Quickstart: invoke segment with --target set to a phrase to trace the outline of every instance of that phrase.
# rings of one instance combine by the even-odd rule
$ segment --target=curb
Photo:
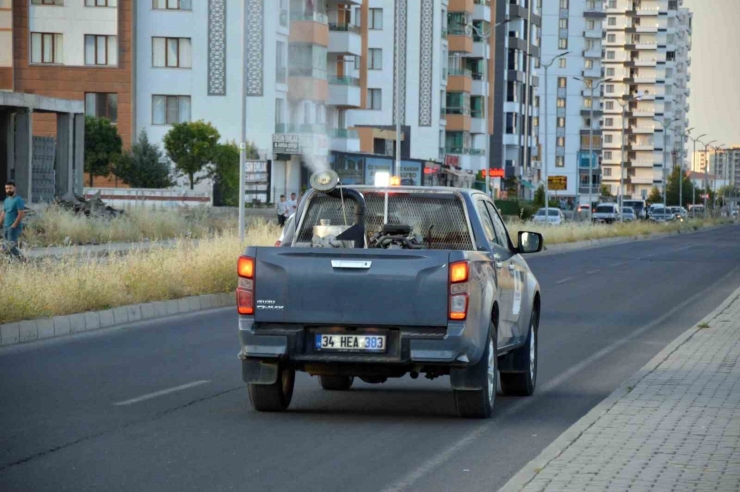
[[[546,256],[598,248],[623,244],[630,242],[643,242],[657,240],[677,236],[692,235],[716,230],[737,225],[738,224],[729,224],[697,229],[699,230],[684,232],[672,232],[642,236],[622,237],[598,239],[568,243],[561,243],[550,246],[545,245],[545,249],[537,256]]]
[[[118,307],[106,310],[22,321],[0,325],[0,343],[2,347],[64,336],[107,328],[134,322],[158,319],[180,314],[191,313],[235,305],[235,296],[231,293],[194,296],[180,299],[139,304]]]
[[[681,346],[694,336],[701,329],[697,327],[703,323],[708,323],[720,314],[733,302],[740,296],[740,288],[736,290],[713,311],[693,327],[689,329],[675,339],[636,373],[621,384],[615,391],[569,428],[545,449],[534,459],[527,464],[502,487],[498,492],[509,492],[520,491],[525,487],[552,461],[558,457],[569,447],[589,428],[613,407],[620,399],[631,391],[639,382],[656,369]]]

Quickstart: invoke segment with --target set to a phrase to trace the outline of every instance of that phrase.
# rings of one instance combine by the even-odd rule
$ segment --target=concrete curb
[[[499,490],[499,492],[509,492],[520,491],[525,487],[552,461],[558,457],[569,447],[589,428],[605,414],[623,397],[627,394],[643,379],[657,368],[681,346],[694,336],[702,323],[708,323],[718,316],[734,301],[740,296],[740,287],[730,295],[721,305],[693,327],[682,334],[667,346],[636,373],[620,385],[615,391],[569,428],[535,458],[526,465]]]
[[[545,245],[545,250],[536,256],[545,256],[579,251],[623,244],[630,242],[641,242],[657,240],[677,236],[685,236],[708,232],[736,225],[737,224],[729,224],[697,229],[699,230],[684,232],[672,232],[645,236],[625,237],[609,238],[557,244],[550,246]]]
[[[131,305],[118,307],[107,310],[23,321],[0,325],[0,346],[6,346],[20,344],[44,339],[60,337],[72,334],[97,330],[140,321],[151,320],[177,315],[202,311],[235,305],[235,296],[231,293],[195,296],[173,300]]]

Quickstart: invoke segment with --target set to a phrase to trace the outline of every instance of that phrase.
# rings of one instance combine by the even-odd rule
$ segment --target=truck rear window
[[[431,249],[440,250],[474,250],[463,205],[459,197],[451,193],[422,193],[392,192],[389,196],[389,224],[412,226],[414,233],[423,236],[426,244],[427,237],[431,237]],[[352,224],[354,220],[354,203],[350,200],[345,200],[345,211],[343,215],[341,200],[321,194],[313,196],[308,205],[308,209],[297,236],[297,243],[310,243],[313,235],[313,228],[322,219],[328,219],[333,226],[346,224]],[[383,224],[384,202],[384,193],[362,191],[368,207],[365,224],[368,237],[380,231]]]

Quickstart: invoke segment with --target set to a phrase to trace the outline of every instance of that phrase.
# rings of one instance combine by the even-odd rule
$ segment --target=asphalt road
[[[403,379],[376,386],[359,383],[347,394],[321,391],[317,379],[299,374],[291,410],[283,415],[253,413],[240,374],[234,311],[224,310],[0,350],[0,491],[221,491],[225,490],[284,491],[496,490],[539,452],[677,336],[719,305],[740,283],[740,226],[717,231],[529,259],[543,289],[539,381],[535,398],[498,397],[495,418],[486,422],[457,419],[447,377],[435,381]]]

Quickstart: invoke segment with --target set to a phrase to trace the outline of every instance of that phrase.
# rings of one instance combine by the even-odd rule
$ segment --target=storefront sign
[[[392,169],[393,161],[390,159],[384,159],[367,157],[365,160],[365,183],[372,185],[375,181],[375,174],[378,172],[386,172],[390,174],[392,173]]]
[[[268,176],[268,165],[267,161],[254,161],[250,160],[245,162],[245,183],[267,183],[269,179]]]
[[[311,134],[273,134],[273,154],[305,155],[328,156],[328,140],[325,135]]]
[[[421,186],[421,163],[417,162],[401,161],[401,168],[400,176],[401,180],[401,185],[406,186]]]
[[[548,176],[548,187],[550,191],[567,191],[567,176]]]

